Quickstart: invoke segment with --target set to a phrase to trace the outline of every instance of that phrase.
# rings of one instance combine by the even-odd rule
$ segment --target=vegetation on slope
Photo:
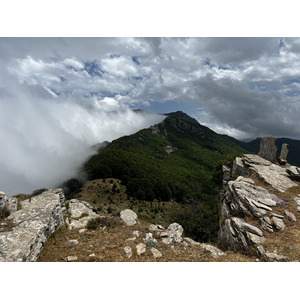
[[[174,209],[169,216],[170,220],[180,222],[190,236],[198,240],[206,241],[215,239],[217,235],[219,218],[218,205],[218,192],[220,187],[215,172],[220,173],[220,160],[224,160],[229,154],[246,152],[231,139],[217,134],[208,128],[199,124],[196,120],[181,112],[168,114],[163,122],[147,129],[142,130],[135,134],[117,139],[106,147],[101,149],[86,162],[83,167],[90,180],[113,177],[121,180],[122,184],[126,186],[128,196],[141,201],[153,201],[164,202],[174,200],[182,206],[178,209]],[[78,182],[73,180],[69,185],[78,188]]]

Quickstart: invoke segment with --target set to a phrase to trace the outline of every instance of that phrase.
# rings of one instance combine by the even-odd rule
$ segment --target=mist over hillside
[[[91,146],[106,141],[111,141],[121,136],[134,133],[142,128],[146,128],[163,120],[164,116],[156,114],[141,112],[135,112],[125,106],[113,106],[109,100],[100,102],[95,99],[89,99],[89,101],[79,96],[54,98],[42,89],[38,87],[27,89],[26,86],[11,89],[11,93],[0,99],[2,117],[0,119],[0,133],[2,140],[2,146],[0,150],[0,190],[4,190],[9,195],[21,193],[29,193],[36,189],[43,187],[48,188],[54,187],[78,172],[78,167],[96,150]]]

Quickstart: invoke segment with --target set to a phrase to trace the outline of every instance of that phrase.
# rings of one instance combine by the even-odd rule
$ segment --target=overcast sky
[[[0,38],[0,107],[1,111],[0,126],[2,144],[0,152],[0,166],[13,178],[19,175],[21,183],[40,179],[40,171],[35,171],[37,162],[43,165],[43,170],[50,168],[55,169],[64,164],[70,148],[74,154],[66,164],[79,166],[74,161],[85,159],[90,153],[85,152],[91,145],[104,140],[110,140],[148,126],[163,119],[153,115],[135,116],[129,108],[142,108],[148,111],[161,113],[182,110],[194,117],[201,123],[220,133],[227,134],[239,139],[253,138],[269,135],[280,137],[300,138],[299,114],[300,108],[300,39],[294,38]],[[75,170],[65,167],[66,172],[61,175],[61,180]],[[1,182],[10,181],[8,174]],[[35,187],[44,182],[36,182]],[[119,113],[110,114],[111,110]],[[55,171],[53,177],[57,178]]]

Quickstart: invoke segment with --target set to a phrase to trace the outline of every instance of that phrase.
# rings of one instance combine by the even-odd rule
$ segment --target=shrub
[[[153,248],[157,248],[158,245],[157,242],[152,239],[147,240],[145,242],[146,246]]]
[[[4,206],[2,210],[0,212],[0,219],[3,219],[9,216],[10,214],[10,213],[6,206]]]
[[[101,220],[100,216],[99,218],[97,218],[89,220],[86,226],[86,228],[91,230],[95,230],[99,227]]]
[[[42,188],[40,189],[34,190],[31,195],[31,197],[37,196],[41,194],[46,191],[48,190],[46,188]]]

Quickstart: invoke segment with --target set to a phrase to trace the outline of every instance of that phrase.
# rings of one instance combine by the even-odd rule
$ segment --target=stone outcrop
[[[131,226],[136,224],[137,214],[133,211],[129,209],[126,209],[120,212],[120,218],[124,221],[127,226]]]
[[[71,199],[68,203],[69,206],[68,211],[68,216],[66,219],[66,223],[69,230],[85,228],[90,220],[100,216],[98,214],[93,211],[95,210],[92,205],[85,201],[75,199]]]
[[[261,141],[259,154],[258,155],[267,160],[273,162],[275,161],[277,149],[276,144],[276,138],[272,137],[263,137]]]
[[[63,214],[65,208],[63,191],[60,189],[46,191],[39,195],[23,201],[21,203],[21,209],[13,212],[9,217],[12,223],[12,228],[8,231],[0,232],[0,261],[16,261],[20,262],[25,261],[35,261],[48,237],[52,234],[64,223]]]
[[[241,175],[246,177],[255,174],[265,183],[270,185],[274,188],[281,192],[284,192],[291,187],[298,186],[292,180],[289,174],[288,169],[290,172],[294,172],[295,176],[299,168],[296,167],[284,168],[272,163],[271,162],[256,155],[249,154],[245,154],[242,158],[236,158],[233,164],[232,170],[232,174],[234,178],[235,178]]]
[[[287,161],[287,157],[289,152],[289,145],[285,143],[281,145],[283,146],[282,147],[279,158],[280,158],[281,161],[285,161],[285,162]]]
[[[0,191],[0,213],[4,210],[6,209],[9,214],[11,214],[17,210],[17,199],[15,197],[9,198],[8,198],[4,192]]]
[[[275,139],[267,137],[262,140],[261,147],[259,155],[246,154],[241,157],[237,157],[234,161],[231,168],[227,166],[223,166],[223,188],[220,199],[221,201],[221,216],[219,236],[220,240],[225,241],[228,249],[243,249],[248,251],[254,246],[258,247],[258,251],[266,241],[266,237],[262,231],[274,234],[279,231],[286,230],[288,222],[293,223],[297,222],[294,214],[286,209],[288,203],[279,197],[280,193],[284,193],[289,189],[298,185],[295,181],[299,174],[300,179],[300,168],[286,164],[283,166],[277,165]],[[263,256],[267,259],[280,261],[286,259],[272,252],[266,252]],[[281,160],[286,160],[288,152],[288,145],[284,145],[282,151]],[[295,197],[295,201],[300,210],[300,197]],[[260,186],[258,182],[262,183],[264,187]]]

